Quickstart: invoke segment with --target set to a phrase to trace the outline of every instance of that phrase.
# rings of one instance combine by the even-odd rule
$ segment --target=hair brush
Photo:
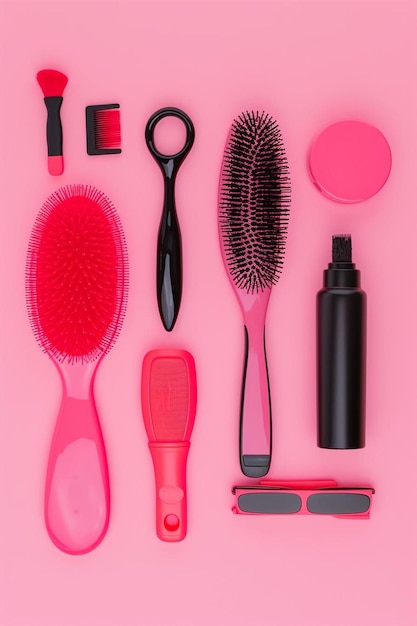
[[[171,542],[180,541],[185,538],[187,530],[186,477],[186,467],[191,435],[195,418],[197,394],[195,364],[191,354],[183,350],[167,349],[150,351],[146,354],[143,362],[141,395],[144,422],[155,471],[156,499],[156,528],[158,537],[162,540]]]
[[[257,477],[263,476],[268,472],[271,458],[271,407],[265,347],[265,319],[272,287],[277,282],[283,264],[290,205],[290,183],[288,166],[279,128],[275,120],[266,113],[246,112],[234,120],[228,138],[222,164],[219,193],[219,235],[224,263],[235,294],[241,306],[245,329],[245,358],[240,418],[240,462],[242,471],[246,476]]]
[[[94,548],[102,539],[108,527],[110,501],[108,472],[105,450],[94,399],[93,388],[95,374],[100,361],[113,345],[119,333],[124,315],[127,295],[127,255],[124,237],[118,215],[110,201],[103,193],[89,186],[75,185],[61,188],[46,200],[35,222],[29,245],[26,272],[27,306],[32,327],[39,344],[54,362],[61,376],[63,388],[63,398],[51,446],[46,479],[45,510],[46,526],[52,541],[63,551],[73,554],[81,554]]]

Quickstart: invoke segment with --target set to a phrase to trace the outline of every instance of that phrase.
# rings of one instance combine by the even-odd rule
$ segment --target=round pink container
[[[308,164],[311,178],[316,187],[327,197],[337,202],[344,203],[357,203],[368,199],[377,193],[383,186],[387,180],[390,173],[392,160],[390,147],[384,135],[376,128],[366,123],[355,121],[342,121],[327,127],[315,140],[310,151]]]

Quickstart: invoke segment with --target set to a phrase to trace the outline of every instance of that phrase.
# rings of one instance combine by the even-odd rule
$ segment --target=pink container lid
[[[309,153],[309,171],[313,182],[320,191],[327,197],[337,202],[344,203],[357,203],[365,200],[376,194],[384,185],[390,173],[392,160],[390,147],[384,135],[376,128],[366,123],[355,121],[341,121],[326,128],[315,140]]]

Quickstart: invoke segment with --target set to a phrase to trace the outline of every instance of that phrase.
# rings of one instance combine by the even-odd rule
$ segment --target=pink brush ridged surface
[[[0,139],[1,225],[1,283],[0,556],[0,625],[11,626],[207,626],[215,623],[256,626],[415,626],[417,500],[413,492],[417,468],[415,446],[417,438],[417,346],[414,253],[416,233],[415,180],[417,135],[415,74],[417,5],[396,1],[292,2],[62,2],[0,3],[0,41],[2,86]],[[45,529],[43,505],[48,452],[61,392],[56,372],[34,341],[25,306],[24,273],[27,244],[38,209],[58,184],[89,183],[106,193],[117,207],[126,235],[130,266],[129,302],[121,336],[96,373],[95,396],[108,458],[112,499],[111,519],[106,536],[93,552],[75,557],[63,553],[52,544]],[[276,118],[282,130],[291,174],[292,202],[284,269],[278,286],[271,291],[266,327],[275,441],[270,476],[284,479],[333,477],[341,484],[371,485],[376,489],[369,521],[352,521],[301,515],[286,519],[232,515],[231,486],[243,482],[238,461],[238,420],[243,354],[241,313],[224,270],[218,242],[217,189],[225,138],[235,116],[245,109],[264,109]],[[368,299],[367,447],[363,450],[335,451],[316,448],[315,385],[315,298],[328,257],[328,241],[337,232],[351,232]],[[141,413],[139,388],[142,358],[148,350],[161,347],[181,347],[193,353],[198,373],[198,410],[187,467],[188,531],[185,541],[175,544],[162,543],[155,534],[154,474]],[[143,141],[144,127],[151,113],[164,106],[176,106],[188,112],[196,127],[196,141],[177,181],[177,202],[183,238],[184,288],[180,313],[173,334],[163,332],[155,298],[155,245],[162,199],[160,174]],[[336,204],[319,193],[308,178],[307,157],[313,139],[329,124],[344,119],[359,119],[378,127],[390,143],[394,165],[384,189],[366,202],[353,205]],[[59,182],[48,174],[45,163],[45,108],[35,73],[48,66],[68,75],[62,110],[65,168]],[[92,102],[121,102],[123,154],[93,159],[85,153],[85,107]]]

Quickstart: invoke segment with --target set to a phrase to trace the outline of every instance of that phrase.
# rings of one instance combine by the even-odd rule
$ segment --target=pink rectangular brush
[[[141,395],[143,415],[155,472],[156,500],[156,529],[158,537],[162,540],[171,542],[180,541],[185,538],[187,530],[186,469],[191,435],[195,418],[197,393],[195,365],[191,354],[183,350],[166,349],[149,351],[146,355],[143,362]]]

